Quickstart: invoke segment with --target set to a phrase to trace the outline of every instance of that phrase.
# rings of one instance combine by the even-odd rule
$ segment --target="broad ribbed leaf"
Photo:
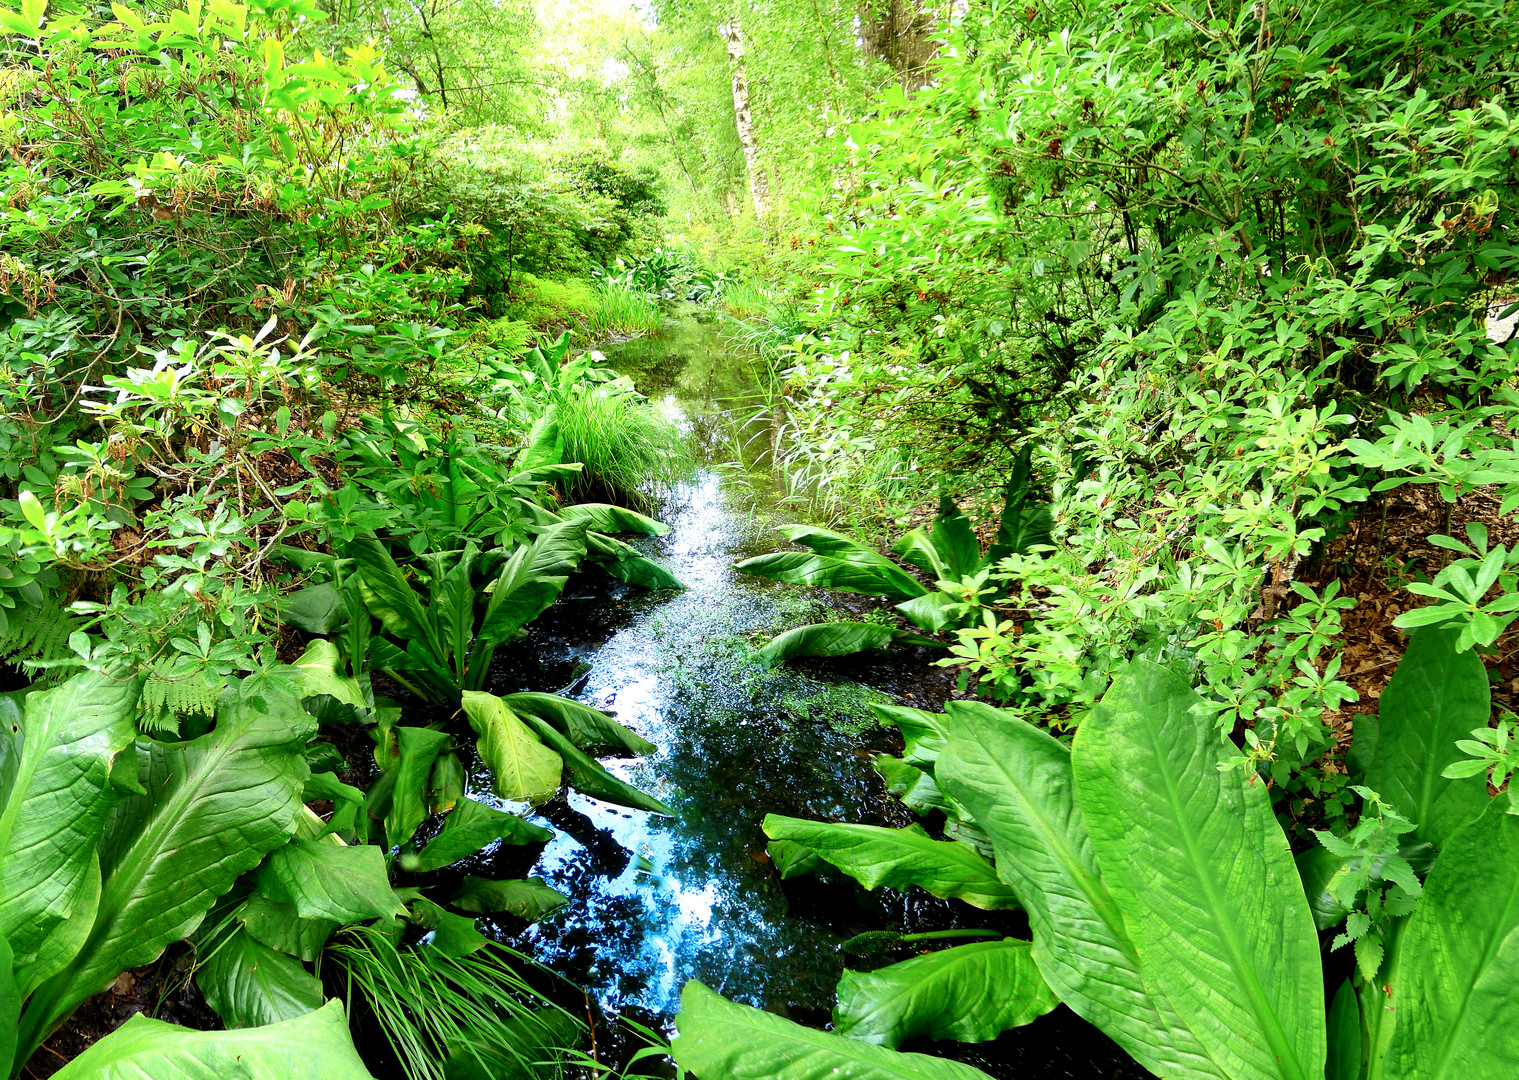
[[[486,846],[499,840],[511,844],[543,843],[552,838],[552,833],[517,816],[491,807],[472,799],[464,798],[445,818],[440,832],[426,844],[414,860],[408,856],[405,860],[406,869],[418,872],[427,872],[439,869],[476,853]]]
[[[495,646],[510,640],[522,627],[536,618],[556,599],[568,579],[562,575],[545,575],[534,570],[532,546],[525,545],[515,550],[503,566],[497,579],[477,636],[477,648]]]
[[[265,692],[258,696],[224,698],[213,732],[186,743],[168,744],[138,740],[143,795],[129,797],[113,809],[100,843],[101,893],[90,935],[71,965],[38,988],[27,1009],[26,1038],[38,1040],[81,1001],[108,986],[121,971],[154,961],[167,945],[191,934],[216,899],[293,833],[308,772],[303,748],[315,725],[292,696]]]
[[[295,957],[274,950],[251,938],[244,929],[238,928],[216,947],[196,971],[195,980],[210,1005],[230,1029],[257,1027],[295,1018],[321,1008],[323,1004],[323,985]]]
[[[316,960],[326,942],[340,924],[331,920],[302,918],[293,901],[276,901],[261,893],[256,892],[239,908],[237,916],[250,936],[273,949],[293,955],[308,962]]]
[[[330,696],[340,703],[367,710],[371,704],[356,678],[341,674],[341,661],[337,647],[330,641],[317,638],[308,644],[306,649],[293,665],[298,675],[297,683],[299,696],[303,699],[320,696]]]
[[[1493,800],[1479,819],[1450,835],[1425,884],[1424,895],[1405,929],[1398,992],[1401,1005],[1384,1075],[1402,1080],[1510,1080],[1519,1074],[1519,996],[1514,987],[1519,961],[1519,818],[1506,812],[1501,800]]]
[[[455,683],[462,686],[475,630],[475,592],[472,577],[478,551],[473,543],[467,543],[456,565],[441,575],[441,583],[436,580],[431,591],[428,613],[433,620],[438,639],[442,643],[446,658],[452,662]]]
[[[446,733],[420,727],[400,727],[395,730],[398,742],[397,760],[392,767],[396,769],[396,777],[389,810],[385,818],[386,842],[393,847],[406,844],[429,814],[427,802],[433,764],[450,737]]]
[[[1224,1075],[1165,1000],[1146,989],[1137,951],[1120,912],[1101,877],[1075,792],[1070,752],[1063,744],[1007,711],[969,708],[960,712],[934,771],[941,790],[965,807],[993,841],[998,876],[1014,888],[1027,914],[1034,939],[1032,953],[1048,984],[1073,1010],[1109,1035],[1144,1067],[1161,1076],[1218,1077]]]
[[[802,626],[777,636],[759,650],[759,658],[766,668],[772,668],[796,656],[834,656],[847,655],[867,650],[884,648],[892,642],[895,636],[892,628],[873,623],[855,622],[813,624]]]
[[[568,737],[547,722],[532,714],[524,714],[522,720],[532,728],[543,741],[559,753],[570,769],[570,783],[577,790],[600,800],[670,816],[674,812],[662,801],[632,785],[615,777],[598,762],[574,745]]]
[[[650,517],[622,507],[609,504],[585,503],[564,507],[559,515],[566,520],[584,521],[589,527],[604,533],[619,533],[630,532],[658,536],[666,535],[671,530],[668,525]]]
[[[337,845],[309,840],[294,840],[274,852],[259,871],[259,891],[276,902],[291,902],[300,917],[346,923],[405,913],[389,884],[383,853],[375,845]]]
[[[441,660],[443,649],[415,591],[383,545],[373,537],[359,537],[349,544],[347,554],[354,558],[363,597],[369,613],[378,619],[387,632],[403,641],[416,640]]]
[[[844,972],[838,987],[838,1004],[834,1011],[834,1030],[841,1035],[894,1048],[909,1040],[920,1038],[983,1043],[1052,1011],[1060,1001],[1046,984],[1032,958],[1028,941],[1003,940],[969,944],[935,952],[866,973]]]
[[[1454,744],[1489,722],[1490,692],[1485,667],[1474,651],[1455,652],[1459,631],[1427,626],[1412,633],[1405,653],[1380,700],[1378,721],[1358,718],[1356,725],[1357,762],[1364,770],[1364,782],[1418,827],[1413,835],[1440,848],[1455,831],[1481,813],[1488,800],[1485,775],[1449,779],[1440,775],[1446,766],[1465,757]]]
[[[807,1028],[767,1012],[729,1002],[694,980],[687,983],[681,995],[682,1009],[676,1020],[680,1035],[673,1041],[671,1051],[681,1069],[703,1080],[988,1080],[985,1072],[942,1058],[896,1052],[864,1042]]]
[[[5,938],[0,935],[0,1075],[9,1076],[16,1048],[17,1032],[23,996],[14,978],[12,952]]]
[[[920,814],[926,814],[934,810],[944,811],[952,816],[958,815],[959,809],[939,790],[932,774],[891,755],[877,754],[873,756],[873,766],[886,783],[888,789],[909,808]]]
[[[1312,1080],[1322,1075],[1325,1058],[1324,1001],[1317,935],[1291,855],[1262,783],[1249,770],[1220,768],[1236,752],[1193,707],[1199,699],[1184,680],[1161,666],[1136,660],[1077,731],[1073,760],[1077,796],[1105,884],[1120,908],[1139,955],[1146,986],[1165,994],[1210,1055],[1233,1077]]]
[[[462,910],[481,914],[504,912],[529,922],[536,921],[544,915],[569,903],[569,899],[548,885],[540,878],[497,880],[468,876],[449,902]]]
[[[312,1013],[271,1026],[237,1031],[196,1031],[135,1015],[116,1031],[97,1042],[53,1076],[63,1080],[230,1080],[373,1080],[354,1048],[341,1002],[335,1000]]]
[[[769,814],[762,823],[768,838],[796,841],[870,889],[883,885],[900,890],[915,885],[942,899],[958,899],[985,910],[1019,907],[1014,891],[997,879],[995,867],[968,845],[932,839],[918,824],[899,829],[867,825],[826,823]]]
[[[686,589],[685,584],[669,570],[643,555],[630,545],[601,533],[587,532],[586,537],[588,556],[617,578],[649,589]]]
[[[560,787],[564,764],[559,754],[550,749],[497,696],[477,691],[465,691],[462,696],[463,707],[470,723],[479,736],[477,744],[480,757],[492,770],[492,789],[498,797],[506,799],[540,800],[552,796]]]
[[[620,747],[637,756],[645,756],[655,753],[658,748],[606,714],[571,699],[544,693],[525,692],[505,695],[502,699],[513,712],[520,716],[531,715],[541,718],[565,734],[579,747],[586,749],[605,747]]]
[[[913,765],[931,767],[949,738],[949,720],[947,716],[909,707],[873,704],[871,708],[881,722],[897,728],[905,741],[904,760]]]
[[[339,589],[329,581],[294,591],[279,599],[278,615],[281,622],[313,634],[324,635],[334,633],[348,618]]]
[[[424,898],[417,898],[411,902],[411,921],[427,932],[422,944],[450,957],[463,957],[476,952],[485,947],[487,940],[477,929],[475,919],[450,912]]]
[[[69,949],[58,948],[64,937],[77,946],[82,943],[78,924],[71,929],[62,925],[75,916],[88,925],[94,914],[81,901],[98,890],[96,851],[114,795],[109,779],[114,759],[134,741],[138,683],[134,680],[116,680],[92,671],[75,676],[55,690],[31,694],[26,698],[19,749],[10,769],[10,795],[0,813],[0,933],[10,944],[17,983],[25,994],[70,960]],[[10,721],[5,735],[14,747],[16,740]],[[55,932],[63,937],[50,949],[45,946]]]
[[[862,565],[811,553],[791,552],[778,552],[746,559],[735,566],[736,571],[790,584],[825,587],[871,595],[881,595],[896,600],[904,600],[923,595],[927,591],[919,582],[889,560],[876,556],[879,561]]]
[[[1362,1066],[1362,1030],[1359,1006],[1354,988],[1348,979],[1342,983],[1333,1000],[1327,1018],[1328,1054],[1326,1062],[1325,1080],[1359,1080]]]

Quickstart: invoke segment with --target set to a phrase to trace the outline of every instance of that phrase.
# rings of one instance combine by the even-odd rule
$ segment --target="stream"
[[[784,629],[828,616],[827,596],[735,574],[733,564],[778,544],[775,488],[764,468],[768,421],[733,419],[754,411],[748,362],[728,350],[716,325],[672,317],[661,336],[607,349],[608,360],[675,419],[700,450],[698,475],[666,494],[656,512],[671,532],[639,544],[681,578],[687,591],[651,593],[600,575],[576,575],[526,643],[510,651],[497,671],[494,691],[536,690],[564,693],[614,716],[660,748],[646,759],[602,759],[607,769],[668,803],[672,818],[618,807],[570,791],[537,811],[556,834],[530,866],[512,869],[542,878],[572,901],[528,928],[503,916],[494,935],[584,988],[604,1012],[668,1028],[685,981],[695,978],[727,996],[815,1026],[827,1023],[844,961],[838,943],[868,929],[924,930],[985,925],[1027,936],[1019,913],[986,913],[912,892],[866,891],[837,873],[782,881],[771,864],[760,824],[766,813],[896,826],[915,820],[889,794],[872,767],[872,753],[900,751],[900,737],[873,721],[872,701],[939,708],[953,684],[926,648],[763,670],[753,659],[753,645]],[[1116,1046],[1063,1008],[1035,1023],[983,1047],[932,1046],[1000,1076],[1099,1077],[1142,1075]]]

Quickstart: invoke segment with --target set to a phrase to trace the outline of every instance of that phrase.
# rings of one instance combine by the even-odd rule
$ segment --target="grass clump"
[[[499,1077],[550,1080],[563,1074],[567,1065],[585,1060],[580,1048],[586,1033],[585,1025],[532,987],[511,964],[527,968],[533,962],[500,946],[463,956],[449,956],[436,946],[402,948],[378,926],[354,926],[329,947],[328,955],[338,962],[347,986],[350,1016],[355,992],[369,1006],[408,1077],[418,1080],[482,1080]]]
[[[590,314],[589,329],[594,337],[650,335],[659,333],[661,325],[661,313],[657,302],[645,292],[620,280],[605,279],[598,284],[596,291],[596,304]]]
[[[694,454],[674,423],[622,380],[594,385],[578,384],[557,396],[556,410],[565,461],[578,461],[585,467],[574,494],[618,496],[648,503],[659,491],[693,474],[696,466]]]

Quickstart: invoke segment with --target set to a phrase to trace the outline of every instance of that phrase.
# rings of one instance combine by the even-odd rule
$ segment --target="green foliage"
[[[233,1074],[256,1080],[370,1080],[370,1075],[354,1048],[341,1002],[333,1002],[285,1022],[239,1031],[214,1032],[194,1031],[136,1014],[116,1031],[98,1041],[54,1075],[81,1080],[128,1080],[135,1077],[172,1075],[191,1080],[217,1080]]]

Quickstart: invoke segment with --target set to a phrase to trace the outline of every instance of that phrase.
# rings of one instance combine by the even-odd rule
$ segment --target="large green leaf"
[[[292,902],[299,917],[345,923],[405,913],[389,884],[383,853],[375,845],[334,845],[317,841],[294,840],[271,854],[259,873],[259,891],[276,902]]]
[[[9,796],[0,812],[0,936],[6,937],[12,952],[16,980],[25,994],[71,958],[63,943],[82,944],[79,924],[63,926],[74,918],[87,925],[95,914],[84,901],[99,890],[96,850],[114,794],[109,780],[115,757],[134,742],[137,682],[89,672],[74,677],[56,689],[27,696],[19,750],[10,770]],[[62,935],[51,949],[46,945],[54,934]]]
[[[446,733],[426,728],[408,727],[395,728],[398,743],[397,760],[391,767],[397,771],[390,807],[385,819],[386,842],[393,847],[406,844],[429,814],[427,802],[433,764],[450,737]]]
[[[210,1005],[229,1028],[252,1028],[288,1020],[321,1008],[323,1001],[323,985],[293,956],[274,950],[251,938],[240,926],[217,945],[195,973],[195,980]]]
[[[404,857],[406,869],[418,872],[428,872],[442,868],[476,853],[486,846],[499,840],[511,844],[542,843],[552,838],[552,833],[517,816],[491,807],[472,799],[464,798],[448,813],[438,834],[426,844],[416,858]]]
[[[1362,1027],[1359,1007],[1354,987],[1348,978],[1341,985],[1334,997],[1327,1018],[1327,1037],[1328,1051],[1325,1080],[1359,1080],[1362,1066]]]
[[[0,1075],[9,1076],[16,1047],[18,1027],[22,1003],[22,994],[14,978],[13,967],[13,955],[5,937],[0,936]]]
[[[1379,702],[1379,719],[1358,718],[1355,731],[1356,761],[1364,771],[1364,783],[1417,826],[1415,836],[1440,848],[1456,830],[1479,815],[1488,800],[1485,775],[1449,779],[1440,775],[1446,766],[1464,757],[1454,744],[1489,722],[1490,692],[1485,667],[1474,651],[1457,652],[1454,646],[1460,630],[1426,626],[1411,633],[1406,651]]]
[[[933,574],[936,579],[957,579],[975,572],[981,561],[980,544],[969,520],[948,497],[941,497],[939,512],[929,532],[921,528],[910,530],[890,549],[905,561]]]
[[[237,916],[250,936],[273,949],[290,954],[308,962],[316,960],[326,942],[339,925],[336,921],[301,917],[294,901],[277,901],[260,892],[254,892],[238,910]]]
[[[929,591],[906,571],[868,547],[832,531],[808,525],[788,525],[778,528],[792,542],[810,549],[810,553],[778,552],[747,559],[737,565],[737,571],[792,584],[828,587],[904,600],[923,595]]]
[[[587,532],[586,537],[588,556],[617,578],[649,589],[686,589],[685,584],[669,570],[643,555],[630,545],[601,533]]]
[[[604,801],[670,816],[674,812],[659,799],[612,775],[601,764],[574,745],[570,738],[545,721],[531,714],[525,714],[522,719],[550,746],[562,756],[570,771],[570,782],[578,791]]]
[[[659,748],[603,713],[571,699],[552,694],[532,692],[505,695],[502,699],[515,714],[537,716],[567,735],[581,749],[619,746],[637,756],[645,756],[655,753]]]
[[[136,1015],[111,1034],[90,1047],[53,1076],[65,1080],[230,1080],[372,1080],[353,1045],[341,1002],[335,1000],[315,1011],[294,1019],[266,1027],[235,1031],[195,1031]]]
[[[1077,1013],[1105,1032],[1147,1069],[1161,1076],[1216,1077],[1224,1075],[1165,1000],[1146,989],[1137,950],[1118,907],[1103,881],[1075,792],[1070,752],[1061,742],[1010,713],[986,708],[960,711],[934,769],[939,788],[967,809],[993,842],[998,873],[1016,892],[1028,916],[1034,940],[1031,952],[1048,984]]]
[[[346,553],[354,558],[362,595],[369,613],[379,620],[386,632],[405,642],[416,641],[441,660],[443,648],[417,594],[383,545],[373,537],[360,537],[351,542]]]
[[[915,1038],[977,1042],[994,1039],[1004,1031],[1028,1023],[1054,1009],[1060,1002],[1045,982],[1031,956],[1029,942],[1006,940],[974,943],[938,951],[866,973],[845,972],[838,985],[838,1004],[834,1011],[834,1030],[840,1034],[893,1048]]]
[[[536,921],[544,915],[569,903],[569,899],[545,883],[541,878],[492,880],[467,875],[456,893],[448,902],[462,910],[479,913],[505,912],[529,922]]]
[[[663,536],[671,530],[669,526],[655,519],[625,508],[610,504],[584,503],[563,507],[558,514],[566,520],[583,521],[591,528],[604,533],[619,533],[630,532],[658,536]]]
[[[546,575],[533,568],[534,549],[532,545],[523,545],[515,550],[503,566],[496,580],[478,635],[477,647],[493,647],[509,640],[522,628],[550,606],[562,590],[567,580],[564,575]]]
[[[1211,1055],[1233,1077],[1311,1080],[1322,1075],[1325,1058],[1324,1000],[1317,935],[1296,869],[1264,787],[1250,770],[1222,768],[1237,753],[1194,708],[1199,698],[1182,678],[1157,664],[1136,660],[1077,731],[1073,760],[1077,795],[1105,883],[1121,910],[1138,951],[1146,985],[1164,994]]]
[[[109,985],[121,971],[154,961],[167,945],[192,933],[216,899],[293,833],[308,772],[303,749],[315,726],[293,696],[262,691],[257,695],[239,695],[235,690],[224,697],[213,731],[187,743],[138,742],[143,794],[123,800],[112,812],[100,844],[101,894],[90,934],[72,964],[38,988],[28,1005],[24,1028],[26,1038],[37,1042],[81,1001]]]
[[[1504,800],[1492,800],[1483,815],[1449,837],[1426,882],[1423,897],[1405,929],[1398,995],[1401,1005],[1384,1075],[1402,1080],[1510,1080],[1519,1074],[1519,996],[1514,987],[1519,961],[1519,817],[1505,812]]]
[[[331,641],[319,638],[311,641],[293,666],[298,676],[298,694],[303,699],[321,696],[328,696],[345,705],[367,710],[371,703],[357,679],[343,674],[338,649]]]
[[[875,754],[872,759],[875,769],[885,782],[888,789],[901,800],[904,805],[920,814],[926,814],[934,810],[944,811],[952,816],[959,816],[959,809],[939,790],[932,774],[891,755]]]
[[[900,829],[866,825],[825,823],[770,814],[762,822],[767,837],[798,842],[870,889],[883,885],[900,890],[915,885],[942,899],[958,899],[985,910],[1019,907],[1014,891],[997,879],[996,868],[967,844],[934,840],[917,824]]]
[[[949,738],[949,722],[947,716],[909,707],[874,704],[870,707],[881,722],[897,728],[904,738],[905,746],[903,757],[909,764],[931,767]]]
[[[686,984],[681,997],[682,1008],[677,1020],[679,1035],[672,1043],[671,1051],[681,1069],[703,1080],[988,1080],[985,1073],[957,1062],[918,1054],[904,1054],[861,1041],[810,1029],[764,1011],[729,1002],[694,980]]]
[[[281,622],[313,634],[322,635],[331,634],[342,626],[348,617],[339,589],[332,582],[324,582],[294,591],[281,597],[279,601],[278,615]]]
[[[540,800],[554,795],[561,785],[564,763],[560,755],[548,748],[500,698],[484,692],[465,691],[462,696],[462,704],[468,720],[479,736],[477,746],[481,759],[492,769],[492,789],[498,797],[506,799]]]
[[[772,668],[796,656],[842,656],[867,650],[885,648],[894,640],[895,634],[892,628],[873,623],[857,622],[835,622],[805,625],[777,636],[759,650],[759,658],[765,667]]]

